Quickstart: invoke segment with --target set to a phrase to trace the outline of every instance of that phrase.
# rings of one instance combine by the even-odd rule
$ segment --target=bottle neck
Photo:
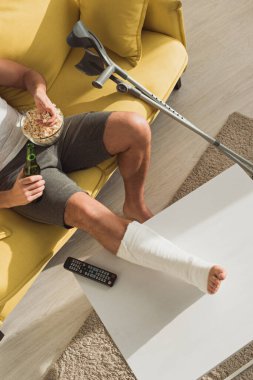
[[[29,142],[27,146],[26,159],[28,161],[36,161],[36,157],[35,148],[34,144],[30,143]]]

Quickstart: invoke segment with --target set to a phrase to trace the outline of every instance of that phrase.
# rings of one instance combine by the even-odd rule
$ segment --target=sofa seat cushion
[[[107,0],[106,3],[102,0],[81,0],[80,3],[81,19],[84,23],[101,41],[105,47],[113,51],[122,57],[127,58],[132,65],[135,66],[141,58],[141,33],[146,13],[148,2],[148,0],[136,0],[132,1],[126,0]]]
[[[108,111],[130,111],[137,112],[143,116],[148,120],[151,120],[156,112],[152,107],[143,102],[137,101],[131,96],[117,93],[116,88],[116,84],[109,79],[101,90],[97,89],[92,86],[92,81],[95,77],[88,76],[74,67],[79,62],[83,56],[84,50],[80,48],[75,48],[70,53],[61,71],[49,91],[49,95],[56,105],[61,108],[65,116],[71,115],[82,112],[97,111],[105,110]],[[108,51],[109,56],[130,75],[157,96],[164,100],[168,98],[174,87],[177,81],[185,69],[187,62],[187,52],[181,42],[165,35],[153,32],[143,31],[142,36],[143,55],[140,63],[134,68],[124,59],[113,53]]]
[[[39,273],[56,252],[61,248],[75,231],[75,228],[68,230],[58,226],[47,225],[32,221],[19,215],[12,210],[2,209],[0,212],[0,228],[2,232],[0,236],[0,308],[12,297],[21,290],[23,286]],[[116,166],[115,160],[113,158],[100,163],[103,170],[99,167],[97,167],[73,173],[69,176],[82,187],[86,189],[91,196],[95,197],[100,189],[101,189],[112,173]],[[12,234],[13,226],[15,226],[15,233]]]

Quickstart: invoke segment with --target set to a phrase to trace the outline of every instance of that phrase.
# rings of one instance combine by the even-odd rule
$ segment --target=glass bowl
[[[62,113],[57,107],[56,111],[57,115],[56,123],[52,126],[47,126],[45,123],[44,125],[42,120],[50,117],[49,113],[39,113],[37,109],[33,109],[28,111],[21,116],[18,124],[21,128],[24,135],[32,142],[37,145],[44,146],[48,146],[52,145],[57,142],[61,134],[63,127],[64,122],[64,118]]]

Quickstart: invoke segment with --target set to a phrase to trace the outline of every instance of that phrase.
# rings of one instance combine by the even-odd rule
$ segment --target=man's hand
[[[35,104],[39,112],[43,113],[44,112],[48,112],[51,116],[50,120],[49,118],[46,124],[52,126],[55,122],[57,117],[56,112],[55,103],[54,105],[48,97],[44,88],[40,88],[38,89],[37,89],[34,95],[34,98]]]
[[[21,206],[30,203],[41,196],[42,196],[43,192],[45,188],[45,182],[41,175],[35,175],[27,177],[23,177],[23,168],[18,175],[16,180],[11,190],[9,190],[9,203],[10,203],[9,207]]]

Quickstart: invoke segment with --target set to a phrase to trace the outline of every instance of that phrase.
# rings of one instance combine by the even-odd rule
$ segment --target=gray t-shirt
[[[18,120],[21,115],[15,109],[8,105],[6,101],[0,97],[0,171],[16,156],[23,147],[27,141],[27,138],[23,134],[21,128],[17,127]]]

